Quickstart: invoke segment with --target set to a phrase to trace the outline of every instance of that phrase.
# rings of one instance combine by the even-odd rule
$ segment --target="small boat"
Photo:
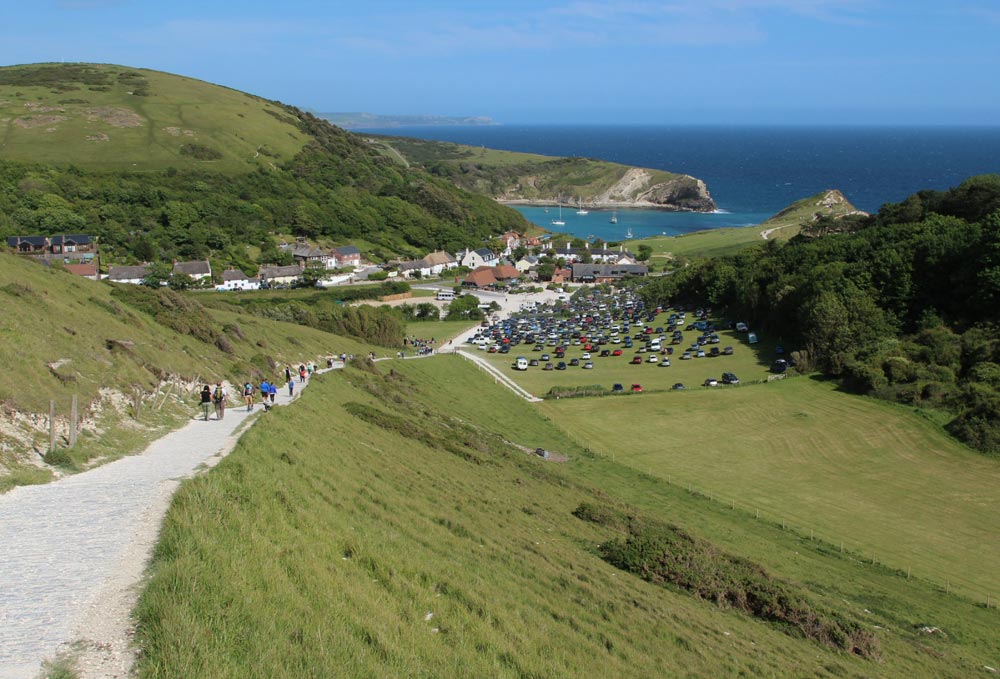
[[[581,215],[585,215],[589,214],[589,211],[585,209],[581,199],[579,202],[579,208],[576,212],[576,214]]]
[[[559,216],[557,220],[551,220],[551,225],[556,226],[564,226],[566,221],[563,221],[561,214],[561,203],[559,206]]]
[[[633,236],[631,228],[630,226],[627,231],[627,233],[625,237],[627,239],[631,239],[634,237]]]
[[[611,217],[610,219],[610,223],[614,224],[618,224],[618,220],[616,212],[613,212]]]

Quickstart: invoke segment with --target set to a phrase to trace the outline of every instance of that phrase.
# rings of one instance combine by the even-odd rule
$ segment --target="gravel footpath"
[[[216,463],[235,446],[240,425],[264,410],[258,403],[252,414],[239,407],[228,408],[222,421],[198,419],[154,442],[142,453],[49,484],[16,488],[0,497],[0,679],[26,679],[40,674],[42,662],[65,654],[74,658],[81,679],[127,677],[132,662],[130,613],[137,600],[142,577],[172,495],[182,479]],[[287,388],[279,389],[277,405],[288,404]],[[296,396],[305,385],[296,383]]]

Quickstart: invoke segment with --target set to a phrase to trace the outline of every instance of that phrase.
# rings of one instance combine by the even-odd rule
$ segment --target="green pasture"
[[[724,504],[773,523],[783,522],[801,534],[813,535],[839,549],[841,543],[861,558],[877,561],[936,583],[977,601],[1000,597],[1000,509],[995,502],[1000,475],[1000,462],[963,447],[919,415],[885,402],[840,393],[831,384],[802,377],[767,384],[610,398],[563,399],[539,405],[578,445],[684,488],[689,487]]]
[[[743,383],[768,379],[768,370],[774,358],[775,341],[761,335],[757,345],[747,345],[746,334],[727,330],[718,332],[721,342],[717,345],[706,345],[706,352],[713,346],[721,348],[732,346],[734,350],[733,356],[704,357],[681,361],[680,356],[700,332],[684,332],[685,342],[673,346],[674,351],[669,368],[645,362],[650,353],[635,354],[638,344],[636,340],[632,349],[626,349],[623,344],[601,345],[597,351],[590,351],[595,368],[586,371],[580,366],[569,366],[569,361],[583,355],[582,345],[569,347],[563,360],[567,363],[567,370],[544,371],[541,356],[548,353],[553,364],[559,363],[554,356],[554,348],[547,345],[543,351],[533,351],[534,345],[522,344],[512,348],[509,354],[491,354],[467,344],[465,349],[482,355],[531,393],[542,397],[554,386],[563,387],[583,386],[599,384],[610,390],[615,383],[623,384],[627,391],[632,383],[640,383],[645,390],[668,390],[677,382],[683,383],[687,389],[702,389],[701,385],[709,376],[721,381],[722,372],[734,372]],[[517,356],[539,359],[540,365],[524,371],[513,370],[512,366]],[[622,356],[599,358],[601,349],[622,349]],[[634,355],[642,356],[644,363],[640,365],[629,364]],[[735,388],[719,384],[714,390]]]
[[[459,357],[443,356],[320,375],[293,407],[274,410],[244,435],[233,452],[209,473],[184,483],[168,513],[138,608],[139,677],[211,676],[494,677],[602,676],[755,677],[964,677],[996,658],[995,614],[925,584],[806,545],[797,535],[711,503],[622,464],[591,455],[556,427],[548,415],[493,383]],[[737,554],[762,561],[778,577],[794,580],[814,603],[873,628],[883,651],[877,662],[847,655],[679,591],[646,583],[601,561],[594,550],[609,534],[571,515],[580,502],[628,503],[710,538]],[[568,464],[545,462],[512,446],[545,447],[569,456]],[[950,636],[922,636],[920,624],[940,624]]]
[[[247,94],[194,79],[148,70],[108,65],[46,64],[0,68],[0,157],[30,162],[63,164],[68,157],[81,167],[98,170],[162,171],[169,167],[206,169],[215,172],[244,172],[279,164],[293,157],[309,139],[277,105]],[[186,143],[209,148],[219,157],[201,158],[180,153]],[[82,68],[106,76],[106,83],[94,85],[79,81]],[[39,84],[32,84],[24,73],[35,72]]]
[[[405,325],[405,335],[426,339],[435,338],[438,347],[445,345],[448,340],[477,324],[466,321],[424,321],[410,322]]]

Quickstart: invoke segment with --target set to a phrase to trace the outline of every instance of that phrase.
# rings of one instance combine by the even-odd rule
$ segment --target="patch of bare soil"
[[[12,122],[19,127],[26,129],[42,127],[50,127],[61,122],[67,120],[66,116],[56,115],[30,115],[17,118]]]
[[[183,129],[175,126],[163,127],[163,131],[172,136],[177,137],[182,136],[192,137],[196,134],[191,130],[187,129]]]
[[[86,137],[86,141],[97,142],[106,142],[110,141],[110,136],[104,133],[98,133],[100,134],[90,135]]]
[[[103,122],[114,127],[127,128],[140,127],[143,123],[143,119],[140,115],[129,109],[114,107],[100,107],[98,108],[91,108],[86,110],[88,120]]]
[[[37,102],[27,102],[23,106],[32,112],[42,113],[59,112],[65,112],[65,108],[58,106],[50,106]]]

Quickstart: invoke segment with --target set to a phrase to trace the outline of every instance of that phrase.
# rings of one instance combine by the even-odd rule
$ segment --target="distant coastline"
[[[345,129],[391,129],[403,127],[454,127],[459,126],[472,127],[497,126],[501,124],[486,116],[450,116],[428,115],[387,115],[362,112],[328,112],[315,114],[319,117],[325,119],[333,124]]]
[[[646,209],[659,210],[665,212],[690,212],[709,213],[718,212],[718,210],[697,210],[679,206],[659,204],[647,201],[583,201],[582,208],[603,210],[610,209]],[[562,207],[569,210],[579,209],[581,205],[576,202],[561,202],[553,200],[535,199],[510,199],[496,198],[496,202],[504,205],[534,207]]]

